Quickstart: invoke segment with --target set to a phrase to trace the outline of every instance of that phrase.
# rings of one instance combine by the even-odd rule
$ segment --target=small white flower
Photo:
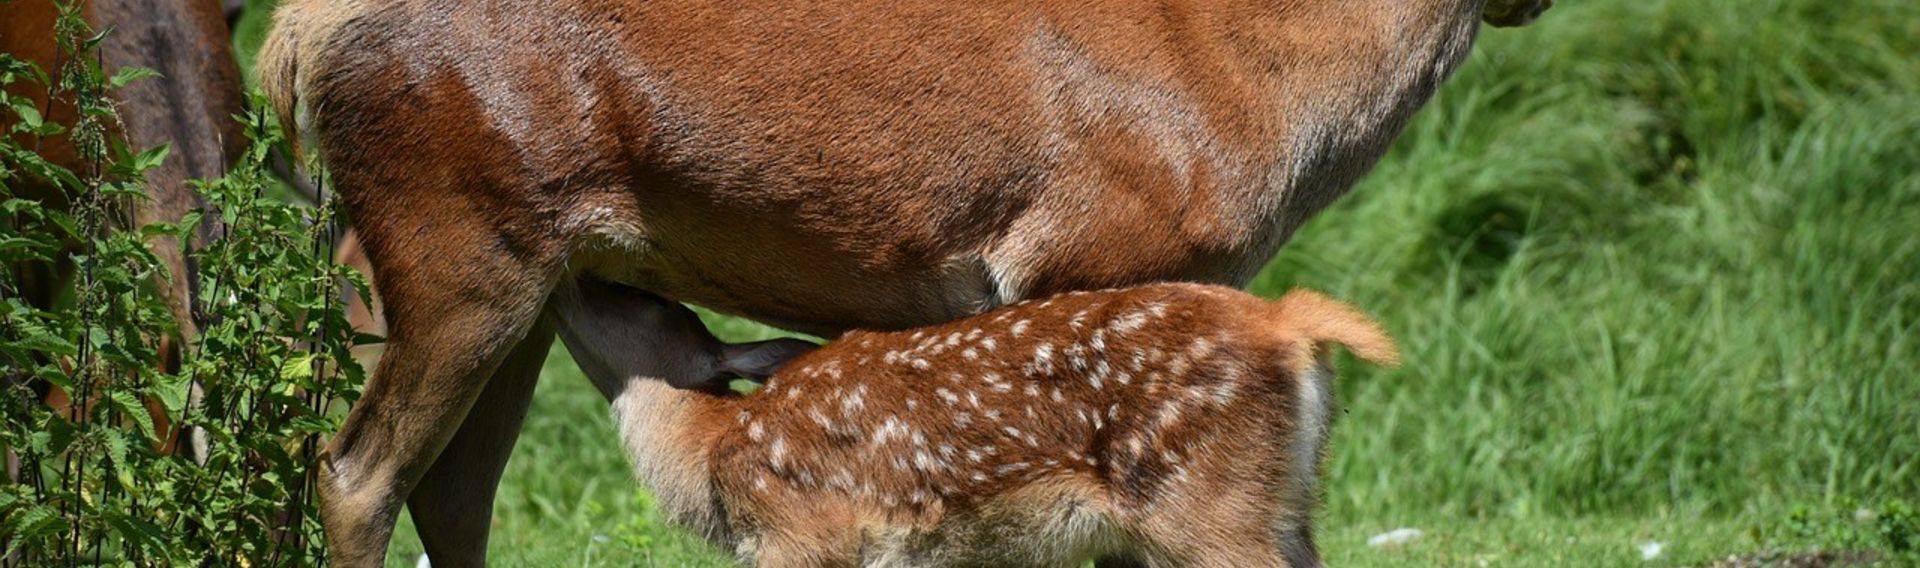
[[[1663,548],[1663,544],[1656,541],[1649,541],[1638,544],[1638,549],[1643,560],[1652,560],[1657,558],[1662,554]]]
[[[1370,547],[1382,547],[1403,545],[1419,539],[1423,534],[1421,530],[1413,528],[1399,528],[1372,537],[1367,541]]]

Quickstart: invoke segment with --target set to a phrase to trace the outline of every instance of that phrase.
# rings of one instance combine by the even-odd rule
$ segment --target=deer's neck
[[[639,481],[654,497],[658,506],[674,521],[715,543],[724,543],[727,531],[724,514],[717,500],[710,469],[711,451],[719,435],[727,429],[727,416],[734,401],[708,394],[676,389],[659,380],[636,380],[613,397],[613,414]]]

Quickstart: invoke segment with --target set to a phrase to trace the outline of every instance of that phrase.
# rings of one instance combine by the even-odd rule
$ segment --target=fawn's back
[[[712,456],[717,491],[749,547],[783,550],[837,550],[922,564],[974,563],[1032,565],[1068,564],[1107,554],[1187,556],[1179,547],[1217,548],[1228,540],[1273,554],[1276,533],[1304,532],[1332,400],[1321,343],[1342,340],[1370,359],[1391,360],[1393,346],[1370,322],[1330,301],[1299,292],[1276,304],[1227,288],[1195,285],[1156,285],[1129,290],[1065,295],[911,332],[856,332],[789,365],[740,406]]]

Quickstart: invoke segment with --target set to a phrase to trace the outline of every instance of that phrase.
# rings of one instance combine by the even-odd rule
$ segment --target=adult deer
[[[232,118],[243,111],[242,82],[229,47],[229,30],[218,0],[94,0],[83,4],[87,21],[97,29],[113,29],[98,49],[108,73],[127,66],[156,70],[161,76],[139,80],[113,93],[118,106],[120,132],[138,150],[169,143],[172,149],[163,163],[147,174],[147,199],[137,202],[131,217],[135,225],[175,221],[204,204],[187,185],[187,180],[223,176],[226,166],[243,151],[247,141],[241,124]],[[57,8],[52,0],[22,0],[0,4],[0,51],[31,61],[53,74],[59,58],[54,36]],[[172,277],[156,283],[185,338],[197,334],[190,304],[198,283],[187,249],[213,236],[218,218],[210,215],[195,234],[194,243],[182,243],[172,237],[155,237],[150,246]],[[47,307],[73,281],[75,266],[66,261],[15,266],[23,298],[34,305]],[[75,110],[71,104],[49,97],[45,90],[16,83],[12,93],[42,102],[47,119],[71,124]],[[78,173],[85,170],[68,138],[60,136],[41,141],[40,150],[53,161]],[[66,207],[68,198],[55,188],[30,184],[17,188],[24,197]],[[49,396],[55,404],[64,404],[65,395],[55,390]],[[179,338],[164,338],[177,349]]]
[[[1467,53],[1482,22],[1518,25],[1541,13],[1548,0],[1132,0],[1019,2],[610,0],[293,0],[283,7],[260,58],[261,81],[285,122],[299,121],[324,155],[377,275],[390,337],[373,379],[322,460],[322,514],[334,560],[347,567],[379,564],[401,503],[408,503],[429,554],[440,566],[482,564],[493,493],[560,315],[581,306],[552,306],[559,284],[586,275],[789,328],[830,336],[850,328],[897,328],[944,321],[1035,295],[1163,280],[1244,284],[1302,222],[1352,186]]]

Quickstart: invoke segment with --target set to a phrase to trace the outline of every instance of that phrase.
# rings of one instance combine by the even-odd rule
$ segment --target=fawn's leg
[[[1246,543],[1209,543],[1191,548],[1178,557],[1151,561],[1147,564],[1156,568],[1180,567],[1185,568],[1296,568],[1286,564],[1274,551]]]
[[[1280,509],[1270,484],[1254,482],[1261,474],[1250,466],[1261,461],[1258,450],[1227,442],[1219,447],[1220,453],[1193,459],[1191,476],[1167,482],[1165,492],[1156,499],[1152,512],[1137,520],[1131,533],[1141,535],[1144,564],[1153,567],[1245,567],[1292,568],[1281,556],[1275,543],[1274,518]]]
[[[775,533],[763,535],[754,551],[753,565],[759,568],[853,568],[859,565],[858,542],[849,543],[837,538],[814,534]]]
[[[1154,568],[1300,568],[1287,562],[1275,548],[1269,537],[1270,526],[1257,518],[1225,519],[1175,513],[1168,517],[1186,517],[1166,523],[1147,537],[1152,543],[1141,553],[1142,565]],[[1190,526],[1193,530],[1175,528],[1183,525]],[[1315,563],[1306,566],[1319,566]]]
[[[429,559],[437,566],[483,566],[496,488],[518,435],[555,333],[548,326],[538,324],[508,355],[489,380],[455,436],[447,444],[407,501]]]
[[[455,452],[458,462],[504,454],[515,426],[497,423],[503,416],[476,415],[482,422],[467,424],[469,410],[488,388],[490,378],[535,326],[563,257],[563,247],[537,234],[513,233],[522,224],[496,224],[459,203],[421,205],[409,219],[384,219],[370,211],[356,216],[370,246],[389,325],[389,342],[373,377],[319,464],[323,522],[334,564],[353,568],[381,565],[398,511],[457,431],[478,428]],[[461,559],[478,559],[485,553],[465,550],[485,541],[472,536],[486,527],[446,520],[444,499],[465,498],[493,484],[489,478],[436,489],[414,503],[423,509],[433,544]],[[489,400],[488,413],[511,407],[505,414],[517,421],[525,401],[505,401],[530,386],[510,383]],[[524,358],[515,358],[515,377],[525,381]],[[461,472],[481,477],[497,477],[497,473]],[[435,480],[457,476],[449,470]]]

